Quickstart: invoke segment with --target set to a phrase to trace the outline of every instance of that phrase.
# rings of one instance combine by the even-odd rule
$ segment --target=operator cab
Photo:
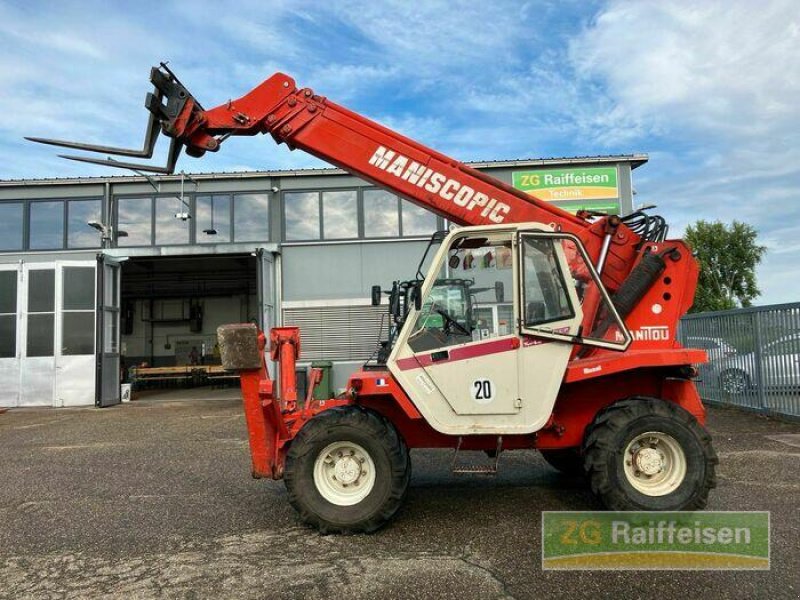
[[[395,284],[390,294],[390,311],[394,324],[382,353],[386,365],[425,419],[439,432],[451,434],[498,433],[530,433],[542,427],[549,418],[569,360],[577,344],[624,351],[631,339],[579,240],[570,234],[555,232],[544,224],[526,224],[518,226],[465,227],[451,232],[443,241],[425,278]],[[593,306],[597,318],[584,324],[584,306]]]

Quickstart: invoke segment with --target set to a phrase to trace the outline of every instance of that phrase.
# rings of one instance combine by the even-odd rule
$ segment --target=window
[[[65,203],[62,201],[30,202],[30,236],[29,245],[30,249],[59,249],[64,247],[64,213]]]
[[[416,353],[515,333],[512,322],[513,306],[509,304],[513,282],[513,270],[496,258],[511,248],[511,233],[503,233],[488,237],[461,237],[454,240],[418,315],[414,330],[409,339],[409,345]]]
[[[16,356],[16,334],[17,312],[17,283],[18,279],[17,270],[0,271],[0,358],[12,358]]]
[[[160,197],[155,199],[156,204],[155,243],[159,245],[166,245],[189,244],[190,220],[180,218],[180,215],[189,213],[189,207],[185,205],[177,197]]]
[[[346,191],[327,191],[322,193],[323,219],[323,238],[328,239],[345,239],[358,237],[358,214],[357,193],[354,189]]]
[[[765,349],[765,354],[775,356],[800,354],[800,338],[793,338],[789,339],[783,340],[767,345]]]
[[[269,198],[268,194],[251,193],[253,194],[238,194],[234,196],[234,237],[236,242],[261,241],[269,241]]]
[[[522,276],[523,295],[525,302],[523,320],[525,327],[533,327],[543,324],[568,319],[574,316],[574,312],[569,302],[564,279],[555,249],[553,240],[530,237],[524,237],[522,256],[523,263]]]
[[[399,236],[399,201],[398,197],[384,190],[371,189],[364,191],[364,236],[368,238],[395,237]]]
[[[618,314],[578,238],[570,234],[546,232],[527,232],[519,235],[521,269],[520,284],[522,294],[521,317],[523,329],[534,335],[617,350],[625,350],[633,339]],[[588,299],[590,309],[588,313],[594,317],[593,321],[583,323],[584,329],[579,328],[578,318],[583,304]],[[548,325],[557,323],[562,321],[562,326]]]
[[[315,240],[321,238],[319,206],[319,192],[285,192],[284,197],[285,225],[285,238],[290,241],[297,240]]]
[[[91,221],[102,222],[102,211],[101,200],[97,199],[89,200],[70,200],[67,204],[67,248],[96,248],[100,247],[101,238],[99,233],[87,224]]]
[[[28,304],[26,357],[40,357],[53,356],[54,344],[55,269],[38,269],[28,271]]]
[[[149,197],[118,199],[118,233],[126,232],[127,236],[118,238],[118,246],[148,246],[152,244],[152,205],[153,199]]]
[[[438,220],[435,214],[424,208],[405,200],[401,200],[402,216],[402,236],[431,236],[438,228]]]
[[[231,241],[231,199],[229,195],[214,195],[210,196],[196,196],[195,220],[196,226],[195,237],[197,244],[210,243],[226,243]]]
[[[119,289],[119,268],[106,264],[101,267],[104,269],[104,286],[102,303],[104,330],[103,338],[104,344],[103,352],[107,353],[117,353],[119,348],[118,341],[119,301],[118,293]]]
[[[85,355],[94,353],[95,330],[95,267],[64,267],[63,271],[62,324],[62,342],[61,351],[62,355]]]
[[[23,204],[18,202],[10,203],[4,202],[0,204],[0,250],[21,250],[23,246]]]

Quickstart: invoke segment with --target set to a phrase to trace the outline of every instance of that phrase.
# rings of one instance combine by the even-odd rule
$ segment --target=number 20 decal
[[[487,379],[477,379],[472,382],[470,386],[470,391],[473,401],[479,404],[488,404],[494,400],[494,386],[491,380]]]

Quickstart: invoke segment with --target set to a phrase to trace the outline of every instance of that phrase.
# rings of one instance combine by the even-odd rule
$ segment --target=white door
[[[14,407],[18,405],[19,399],[20,356],[20,345],[18,340],[19,324],[21,314],[19,297],[22,295],[20,269],[18,265],[0,265],[0,407]]]
[[[81,262],[62,262],[58,264],[57,276],[57,313],[55,343],[55,383],[54,406],[68,406],[91,405],[95,404],[96,368],[97,364],[95,351],[96,335],[96,322],[95,309],[97,297],[96,282],[96,262]]]
[[[56,323],[56,267],[54,263],[32,263],[23,265],[21,283],[22,290],[20,308],[22,312],[18,337],[20,361],[19,394],[18,406],[53,406],[55,371],[54,343]]]

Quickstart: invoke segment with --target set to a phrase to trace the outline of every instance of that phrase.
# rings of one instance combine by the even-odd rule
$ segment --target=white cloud
[[[647,144],[652,160],[635,177],[641,201],[658,203],[678,232],[695,219],[741,220],[756,226],[769,250],[760,271],[764,302],[800,298],[798,279],[782,276],[800,264],[800,249],[794,242],[800,235],[800,103],[800,19],[794,2],[780,0],[758,4],[741,0],[733,2],[610,2],[571,45],[568,53],[578,79],[599,83],[603,98],[592,100],[601,120],[607,118],[617,126],[636,133],[629,139]]]

